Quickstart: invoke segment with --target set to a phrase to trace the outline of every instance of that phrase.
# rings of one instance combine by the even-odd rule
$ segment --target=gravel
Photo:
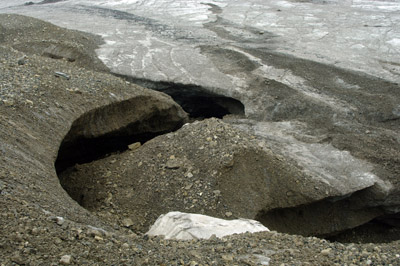
[[[0,15],[1,33],[5,24],[12,20],[20,22],[20,27],[12,34],[0,37],[0,120],[1,124],[0,167],[0,265],[199,265],[400,265],[400,241],[381,244],[345,244],[317,238],[270,232],[234,235],[220,239],[182,241],[166,240],[161,237],[148,237],[140,231],[131,230],[133,220],[128,218],[121,224],[111,225],[73,202],[61,188],[55,176],[54,168],[48,167],[55,158],[59,142],[70,127],[66,121],[64,127],[60,121],[66,117],[58,113],[68,113],[70,120],[85,108],[89,109],[109,102],[116,93],[123,99],[132,87],[119,79],[78,62],[56,58],[43,57],[31,51],[15,49],[25,40],[24,34],[30,38],[51,39],[72,34],[87,42],[91,41],[87,35],[61,29],[46,23],[47,30],[42,36],[34,34],[34,29],[43,29],[43,22],[18,16]],[[180,154],[162,154],[164,171],[179,171],[184,169],[185,161]],[[196,170],[184,171],[189,181],[182,186],[183,190],[201,192],[200,183],[196,183]],[[221,194],[220,189],[212,189],[206,199],[217,199]],[[213,145],[214,134],[203,140],[204,145]],[[219,214],[230,218],[236,216],[234,212],[227,210]],[[30,161],[25,156],[36,153],[38,160]],[[55,72],[65,73],[70,79],[55,76]],[[77,110],[65,108],[67,101]],[[144,147],[135,147],[130,152],[136,152]],[[222,163],[229,163],[228,157],[223,157]],[[207,123],[225,124],[211,120]],[[89,46],[96,47],[95,39]],[[242,138],[240,143],[244,145],[247,140]],[[45,128],[42,121],[48,121]],[[230,142],[236,139],[226,137]],[[168,140],[168,135],[160,137]],[[138,92],[144,89],[135,88]],[[141,158],[148,161],[152,158]],[[95,99],[95,104],[89,99]],[[196,200],[203,200],[204,196]]]

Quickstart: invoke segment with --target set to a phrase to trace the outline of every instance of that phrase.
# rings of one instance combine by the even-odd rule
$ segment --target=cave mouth
[[[400,228],[399,224],[394,224],[389,221],[391,215],[387,216],[379,217],[357,227],[343,231],[343,232],[330,236],[324,238],[332,242],[351,243],[389,243],[400,239]]]
[[[121,77],[130,82],[150,89],[162,92],[170,96],[194,119],[201,119],[214,117],[222,119],[226,115],[232,114],[241,116],[245,114],[245,107],[240,101],[233,98],[214,93],[209,90],[197,85],[189,85],[177,83],[159,81],[159,82],[135,78],[114,73],[114,75]]]
[[[70,172],[76,170],[76,165],[88,163],[104,158],[112,154],[127,151],[130,145],[138,143],[142,144],[158,136],[177,130],[192,118],[197,120],[212,117],[221,118],[228,114],[244,114],[244,105],[235,99],[214,94],[208,93],[202,88],[179,85],[168,83],[163,85],[159,91],[169,92],[175,102],[163,95],[155,96],[139,96],[90,110],[74,121],[69,131],[64,138],[59,148],[58,155],[54,164],[61,185],[68,194],[77,202],[84,207],[82,198],[89,198],[93,196],[88,192],[88,188],[81,184],[78,189],[69,176]]]
[[[188,119],[187,114],[176,104],[164,97],[144,96],[138,96],[130,99],[114,103],[91,110],[87,112],[73,122],[69,131],[64,138],[59,148],[58,155],[54,164],[57,175],[76,164],[88,163],[105,157],[113,153],[120,152],[127,150],[129,145],[138,142],[142,144],[150,140],[159,135],[165,134],[179,129]]]
[[[122,152],[130,148],[135,149],[139,147],[138,143],[142,144],[160,135],[175,131],[181,127],[188,121],[188,117],[181,107],[170,99],[162,95],[144,94],[125,100],[116,102],[88,111],[73,122],[69,131],[64,138],[59,148],[58,155],[54,164],[59,181],[62,187],[72,199],[86,209],[85,201],[93,199],[96,199],[95,191],[91,191],[89,183],[93,181],[89,176],[87,180],[79,180],[78,182],[72,178],[71,174],[77,170],[77,165],[88,163],[109,156],[110,154]]]
[[[112,153],[121,152],[127,149],[128,145],[137,142],[143,143],[148,141],[155,137],[178,129],[181,125],[174,125],[164,128],[159,126],[174,120],[166,114],[153,114],[144,120],[134,122],[134,118],[129,126],[124,127],[102,134],[98,134],[95,136],[82,134],[85,132],[91,132],[92,128],[96,128],[100,124],[109,124],[114,127],[115,121],[125,121],[125,113],[140,112],[143,107],[135,111],[128,107],[126,101],[124,102],[115,104],[90,111],[74,122],[70,130],[61,144],[55,164],[56,172],[59,173],[76,164],[88,163],[105,157]],[[244,105],[236,99],[209,92],[200,86],[179,84],[167,82],[155,82],[142,79],[135,79],[131,77],[114,74],[131,82],[150,89],[159,91],[170,95],[173,99],[184,111],[188,113],[191,119],[196,120],[214,117],[221,119],[226,115],[232,114],[241,116],[245,114]],[[144,105],[136,102],[132,106]],[[111,110],[111,115],[107,114],[107,110]],[[150,107],[155,103],[149,103]],[[116,114],[114,109],[118,109]],[[104,117],[109,120],[106,122]]]
[[[308,237],[312,236],[325,239],[333,242],[350,243],[388,243],[396,240],[400,240],[400,214],[387,214],[382,208],[376,207],[367,207],[360,205],[363,201],[363,196],[368,193],[368,189],[363,189],[346,198],[337,198],[333,197],[324,199],[313,203],[286,208],[278,208],[266,211],[262,210],[256,215],[255,219],[271,230],[294,235],[300,235]]]
[[[67,169],[77,164],[83,164],[102,159],[112,154],[122,152],[128,150],[128,145],[135,143],[140,143],[142,144],[152,139],[157,136],[171,132],[172,130],[165,130],[167,131],[153,132],[149,132],[141,134],[125,135],[118,135],[111,134],[94,138],[89,138],[81,137],[77,138],[72,141],[63,141],[60,146],[57,158],[55,162],[55,168],[58,175]]]

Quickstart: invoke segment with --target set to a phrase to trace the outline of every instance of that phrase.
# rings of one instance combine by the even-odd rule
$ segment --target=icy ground
[[[86,31],[102,35],[107,42],[98,52],[100,56],[113,71],[141,78],[198,84],[210,87],[218,87],[231,90],[245,86],[237,76],[233,77],[220,72],[207,57],[200,53],[199,45],[222,45],[234,48],[263,48],[335,65],[340,67],[357,70],[399,83],[400,64],[400,0],[379,1],[369,0],[308,0],[303,1],[229,0],[202,1],[196,0],[108,0],[30,1],[36,5],[24,5],[28,0],[0,1],[0,13],[18,13],[43,19],[64,27]],[[208,25],[218,19],[221,23],[218,27],[221,31],[210,30]]]

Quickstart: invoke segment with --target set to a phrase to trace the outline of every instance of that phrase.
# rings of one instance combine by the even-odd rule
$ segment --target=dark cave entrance
[[[400,213],[393,213],[391,214],[385,214],[375,218],[368,222],[359,226],[352,228],[331,236],[326,237],[327,240],[340,242],[347,243],[389,243],[395,241],[400,240]]]
[[[67,168],[77,164],[86,163],[103,158],[109,154],[126,150],[128,145],[137,142],[144,143],[155,137],[178,129],[182,125],[177,125],[167,128],[158,127],[166,121],[175,120],[162,114],[154,114],[145,120],[133,122],[126,128],[94,137],[81,135],[76,133],[78,127],[81,132],[90,131],[90,127],[99,123],[108,123],[105,121],[100,121],[108,110],[122,108],[129,109],[129,107],[123,107],[126,103],[117,103],[86,114],[82,117],[75,121],[70,131],[64,139],[60,147],[57,159],[55,165],[57,172],[61,172]],[[159,91],[163,92],[169,95],[189,114],[190,118],[198,120],[213,117],[222,119],[226,115],[244,115],[244,105],[238,100],[209,92],[205,89],[201,87],[193,85],[186,85],[163,82],[154,82],[150,81],[133,79],[129,77],[124,78],[142,86]],[[127,110],[120,110],[118,114],[113,116],[112,120],[119,120],[118,116],[124,116]],[[112,125],[113,121],[107,121]]]
[[[198,87],[169,84],[163,84],[161,91],[170,93],[173,97],[182,107],[172,106],[168,109],[158,108],[164,105],[149,96],[142,96],[119,102],[114,103],[91,110],[75,120],[60,146],[55,164],[55,168],[62,187],[74,200],[84,207],[84,199],[89,201],[95,196],[83,185],[76,186],[68,176],[71,171],[76,171],[76,165],[88,163],[104,158],[112,154],[125,152],[130,144],[139,143],[143,144],[157,136],[178,130],[184,123],[188,122],[188,118],[182,109],[190,114],[190,118],[198,120],[211,117],[222,118],[226,115],[231,114],[244,115],[244,107],[242,103],[232,98],[209,93]]]
[[[81,137],[77,138],[72,141],[63,141],[60,147],[57,159],[55,163],[56,172],[60,173],[70,167],[72,167],[76,164],[82,164],[87,163],[104,158],[110,155],[110,154],[122,152],[128,149],[128,145],[138,142],[142,144],[150,140],[159,135],[171,132],[170,129],[166,131],[154,132],[149,132],[141,134],[125,135],[115,135],[111,134],[106,136],[102,136],[95,138],[89,138]]]
[[[73,122],[72,126],[60,145],[57,158],[54,165],[61,185],[70,196],[74,200],[84,207],[83,200],[94,200],[96,195],[86,185],[92,182],[90,174],[77,185],[69,176],[71,172],[76,170],[77,165],[91,162],[109,156],[110,154],[123,152],[128,149],[131,144],[141,143],[142,144],[159,135],[174,131],[180,128],[183,124],[187,122],[187,116],[178,105],[174,104],[170,101],[165,101],[165,97],[156,97],[153,95],[141,95],[126,100],[112,103],[87,112]]]
[[[168,82],[158,82],[142,79],[133,78],[133,77],[116,74],[115,75],[123,78],[132,83],[154,90],[162,92],[170,96],[189,114],[191,118],[198,119],[210,118],[213,117],[222,119],[226,115],[232,114],[241,116],[245,114],[245,107],[240,101],[233,98],[214,93],[209,90],[197,85],[190,85]]]
[[[55,169],[58,174],[70,167],[76,164],[81,164],[86,163],[103,158],[112,153],[124,151],[128,149],[128,145],[138,142],[143,143],[159,135],[174,131],[178,129],[186,122],[186,118],[183,112],[175,105],[163,105],[160,99],[149,96],[139,96],[123,101],[117,102],[88,111],[76,120],[75,120],[67,134],[60,145],[57,158],[55,162]]]
[[[266,211],[260,211],[255,218],[271,230],[291,234],[306,236],[312,236],[325,239],[333,242],[352,243],[387,243],[400,239],[400,214],[386,214],[385,211],[377,207],[367,207],[363,206],[364,196],[368,194],[370,188],[366,188],[344,198],[328,198],[314,203],[285,208],[279,208]]]

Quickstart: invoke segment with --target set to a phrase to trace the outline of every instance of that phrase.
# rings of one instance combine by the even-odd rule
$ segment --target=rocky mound
[[[267,216],[271,210],[284,209],[326,198],[326,190],[315,190],[316,182],[323,188],[332,188],[316,178],[310,187],[305,181],[312,181],[315,175],[303,171],[304,166],[274,150],[273,141],[268,145],[256,135],[246,133],[219,120],[213,119],[188,124],[176,132],[150,139],[157,135],[175,130],[187,122],[187,115],[169,96],[133,85],[104,71],[93,51],[99,41],[95,37],[78,32],[62,29],[35,19],[12,15],[0,15],[0,73],[0,198],[1,204],[0,235],[0,261],[4,265],[83,264],[125,264],[220,265],[245,264],[249,265],[314,264],[398,264],[400,250],[398,241],[387,244],[351,244],[331,243],[322,239],[269,232],[236,235],[222,239],[179,241],[145,237],[140,233],[160,214],[173,209],[211,214],[226,218]],[[344,194],[337,190],[330,190],[337,197],[331,198],[335,203]],[[102,149],[106,141],[117,144]],[[372,178],[372,184],[379,184],[378,179]],[[100,159],[90,164],[84,160]],[[71,151],[78,151],[75,159]]]
[[[84,207],[95,213],[113,226],[127,226],[137,233],[146,232],[160,215],[170,211],[186,211],[224,218],[247,218],[260,220],[267,226],[277,229],[308,235],[327,235],[363,224],[381,214],[380,210],[366,212],[358,199],[362,199],[365,195],[346,196],[342,199],[332,197],[322,201],[328,195],[333,195],[332,186],[328,186],[290,160],[278,155],[263,142],[219,120],[212,119],[188,124],[178,131],[154,138],[140,147],[138,143],[126,152],[116,154],[88,164],[76,165],[59,175],[62,185],[69,195]],[[372,174],[363,174],[363,169],[358,169],[358,174],[365,179],[371,178],[371,183],[367,183],[367,187],[377,182]],[[341,189],[340,193],[346,194],[346,189],[355,189],[349,187]],[[301,217],[294,219],[297,212],[304,212]],[[348,157],[355,164],[360,162]],[[352,202],[345,198],[356,198]]]
[[[160,215],[175,210],[206,214],[211,216],[230,218],[236,217],[255,218],[258,212],[266,206],[277,207],[290,206],[290,201],[284,201],[280,194],[284,188],[279,186],[290,186],[290,178],[302,175],[301,171],[287,162],[284,158],[276,156],[270,151],[266,151],[259,147],[255,139],[219,120],[211,119],[186,125],[178,131],[154,138],[138,148],[84,165],[78,165],[60,174],[61,183],[67,192],[81,205],[103,217],[110,223],[123,226],[127,218],[132,221],[129,226],[137,232],[146,232]],[[287,182],[280,182],[285,178]]]

